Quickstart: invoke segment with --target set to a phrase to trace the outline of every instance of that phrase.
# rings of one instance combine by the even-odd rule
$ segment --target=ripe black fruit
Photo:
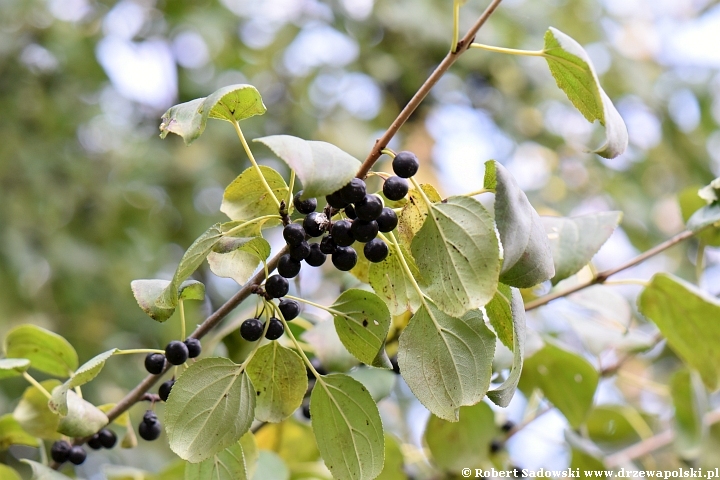
[[[339,270],[344,271],[348,271],[352,269],[357,263],[357,252],[351,247],[348,246],[344,247],[338,247],[332,255],[332,261],[335,267]]]
[[[147,410],[144,415],[143,418],[142,422],[145,423],[150,424],[154,424],[158,423],[158,419],[156,414],[155,412],[151,410]]]
[[[397,358],[397,356],[394,356],[390,358],[390,362],[392,366],[392,369],[395,374],[400,374],[400,370],[399,365]]]
[[[376,238],[365,244],[363,252],[365,256],[370,262],[377,263],[381,262],[388,256],[389,250],[387,244],[383,240]]]
[[[318,237],[322,235],[325,229],[324,225],[328,219],[323,213],[313,212],[308,214],[303,221],[303,227],[307,235],[314,237]]]
[[[188,349],[188,358],[195,358],[199,356],[202,350],[201,343],[199,339],[190,337],[183,342]]]
[[[158,390],[159,397],[160,397],[162,401],[167,402],[170,393],[175,382],[175,381],[176,380],[172,379],[167,381],[162,384],[161,385]]]
[[[334,253],[334,252],[337,247],[337,245],[331,235],[327,235],[321,240],[320,245],[320,249],[322,253],[326,254],[330,254]]]
[[[247,341],[256,341],[262,336],[263,330],[263,325],[258,318],[252,318],[244,321],[241,325],[240,329],[240,333],[243,339]]]
[[[303,241],[297,245],[289,247],[289,255],[294,259],[300,261],[304,259],[309,255],[310,251],[310,246],[307,241]]]
[[[353,244],[355,240],[351,232],[352,225],[350,221],[344,220],[340,220],[333,223],[331,230],[331,234],[334,241],[337,246],[341,246],[345,247]]]
[[[398,224],[398,218],[394,210],[388,207],[384,207],[380,215],[376,220],[380,232],[389,232],[395,229]]]
[[[502,424],[501,429],[504,432],[508,432],[514,428],[515,426],[514,422],[508,420],[508,421]]]
[[[141,422],[138,428],[138,432],[141,438],[147,441],[151,441],[156,440],[160,436],[161,432],[161,425],[158,423],[149,424],[145,422]]]
[[[268,340],[275,340],[279,338],[283,335],[284,331],[284,327],[281,321],[275,317],[271,317],[269,321],[270,322],[265,336]]]
[[[82,446],[73,446],[70,451],[68,456],[68,460],[75,465],[79,465],[83,463],[86,459],[87,455],[86,451],[84,450]]]
[[[496,439],[493,439],[490,445],[490,451],[491,453],[495,453],[499,452],[502,448],[503,446],[502,442]]]
[[[302,190],[295,194],[293,200],[293,204],[295,208],[299,213],[307,215],[315,211],[317,207],[317,201],[315,198],[311,198],[304,200],[300,200],[303,192]]]
[[[290,254],[285,254],[279,259],[277,270],[280,275],[285,278],[293,278],[298,275],[301,269],[301,262],[291,257]]]
[[[96,450],[100,450],[102,447],[98,433],[95,433],[87,442],[87,444],[91,449]]]
[[[291,223],[284,227],[283,232],[283,236],[285,240],[288,245],[297,245],[304,241],[305,241],[305,235],[306,233],[302,225],[294,223]]]
[[[72,447],[67,441],[63,440],[58,441],[54,442],[51,448],[51,456],[54,461],[60,463],[67,461]]]
[[[305,260],[309,265],[314,267],[318,267],[324,264],[326,260],[326,255],[322,252],[318,243],[314,243],[310,245],[310,253]]]
[[[368,242],[377,236],[379,229],[379,227],[376,221],[364,221],[359,219],[354,221],[352,225],[351,232],[354,238],[358,241],[363,243]]]
[[[329,205],[333,207],[338,209],[346,207],[348,203],[343,200],[340,194],[340,190],[326,196],[326,200]]]
[[[165,356],[169,363],[173,365],[181,365],[187,361],[189,354],[188,347],[184,343],[180,341],[174,340],[169,343],[166,347],[165,352]]]
[[[397,176],[404,178],[409,178],[415,175],[419,168],[419,161],[414,153],[407,151],[402,151],[397,154],[392,163],[393,170]]]
[[[355,209],[358,219],[366,221],[371,221],[376,219],[381,214],[383,207],[382,200],[376,195],[368,194],[360,201],[355,204]]]
[[[383,189],[383,194],[390,200],[397,201],[403,199],[407,195],[409,188],[408,182],[403,178],[396,176],[391,176],[384,182]]]
[[[355,178],[351,180],[352,181],[340,189],[340,196],[343,201],[349,204],[359,202],[366,194],[366,185],[364,181],[358,178]]]
[[[300,311],[300,306],[298,302],[294,300],[286,299],[282,299],[279,303],[278,307],[283,316],[286,321],[290,321],[294,319],[299,315]]]
[[[346,216],[350,219],[354,219],[358,217],[357,216],[353,205],[349,205],[344,208],[344,212]]]
[[[148,353],[145,359],[145,367],[148,372],[156,375],[161,373],[164,367],[165,361],[165,355],[158,353]]]
[[[265,290],[268,295],[272,298],[279,298],[284,296],[288,293],[289,289],[289,285],[288,280],[279,275],[271,275],[266,281],[265,286]]]
[[[107,449],[112,449],[115,445],[117,441],[117,437],[115,433],[111,430],[104,428],[99,431],[97,435],[102,446]]]

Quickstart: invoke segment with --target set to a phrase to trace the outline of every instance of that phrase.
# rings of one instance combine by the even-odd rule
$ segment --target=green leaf
[[[310,410],[315,413],[312,418],[312,425],[319,450],[326,465],[336,479],[343,480],[370,480],[376,478],[382,470],[384,461],[384,441],[382,424],[377,406],[364,386],[359,382],[346,375],[340,374],[332,374],[318,379],[311,395]]]
[[[698,191],[702,188],[698,185],[694,185],[681,190],[678,194],[678,201],[681,211],[683,221],[687,223],[693,214],[706,207],[708,203],[699,196]],[[712,228],[698,233],[696,236],[708,246],[720,246],[720,230],[716,228]],[[720,221],[720,209],[713,209],[715,221]],[[709,215],[708,209],[698,216],[703,216],[713,217],[713,213]]]
[[[30,360],[23,358],[6,358],[4,359],[0,359],[0,380],[21,376],[23,372],[27,371],[30,366]]]
[[[0,464],[0,477],[4,480],[22,480],[22,478],[17,471],[10,467],[4,464]]]
[[[224,87],[205,98],[200,98],[171,107],[162,117],[162,122],[160,126],[161,138],[165,138],[168,132],[172,132],[182,137],[186,145],[190,144],[202,134],[206,126],[208,118],[212,118],[226,120],[231,122],[238,121],[257,115],[263,115],[266,110],[261,97],[256,88],[250,85],[239,84]]]
[[[78,359],[76,351],[66,339],[50,331],[34,325],[22,325],[11,330],[5,337],[5,352],[7,357],[16,358],[25,358],[31,361],[31,367],[53,376],[65,378],[78,367]]]
[[[396,374],[391,370],[380,368],[375,368],[361,365],[351,371],[347,374],[364,385],[370,393],[374,401],[378,402],[390,394],[396,383]]]
[[[589,56],[579,43],[567,35],[551,26],[546,33],[543,54],[559,88],[563,90],[573,104],[589,122],[599,121],[606,128],[606,142],[594,152],[605,158],[614,158],[623,153],[627,147],[628,141],[628,134],[626,126],[622,118],[600,85],[599,81]]]
[[[704,387],[697,375],[684,369],[676,372],[670,379],[670,388],[675,414],[673,418],[674,429],[674,443],[676,450],[682,458],[686,460],[696,459],[701,455],[703,430],[703,417],[707,410],[707,400]]]
[[[319,141],[309,141],[287,135],[274,135],[253,140],[262,143],[269,147],[276,155],[288,164],[290,168],[296,172],[297,177],[302,183],[304,198],[321,197],[332,193],[349,183],[353,179],[361,164],[357,159],[332,144]]]
[[[307,374],[301,357],[293,351],[282,346],[277,342],[271,342],[259,348],[248,365],[246,370],[256,393],[255,418],[260,421],[279,423],[300,407],[308,386]]]
[[[159,305],[159,300],[169,286],[171,282],[166,280],[152,279],[140,279],[131,281],[131,289],[136,301],[142,310],[151,318],[159,322],[163,322],[170,318],[174,312],[175,307],[165,307]]]
[[[0,416],[0,451],[5,451],[12,445],[25,445],[33,447],[37,447],[39,442],[37,438],[27,433],[16,419],[15,419],[13,414],[7,414]]]
[[[248,478],[243,449],[240,443],[237,442],[224,450],[199,463],[187,463],[185,470],[185,480],[247,480]]]
[[[48,399],[40,390],[33,386],[29,386],[24,392],[20,400],[13,413],[13,416],[24,430],[35,437],[47,440],[56,440],[61,437],[57,432],[60,420],[60,416],[50,410],[48,406]],[[47,391],[51,391],[62,383],[57,380],[54,379],[41,382],[41,384]]]
[[[619,446],[634,443],[642,439],[636,426],[645,426],[646,422],[638,411],[631,407],[626,405],[601,405],[593,408],[586,421],[586,426],[588,434],[592,441],[617,448]]]
[[[422,279],[427,295],[433,299],[438,307],[449,315],[460,316],[468,311],[485,305],[491,300],[496,291],[500,266],[500,253],[493,220],[481,203],[472,198],[460,196],[449,197],[445,203],[432,204],[428,215],[423,226],[417,233],[412,242],[412,254],[423,277]]]
[[[20,461],[30,466],[32,470],[33,475],[31,480],[71,480],[66,476],[53,469],[42,464],[28,459],[20,459]]]
[[[277,205],[265,188],[259,176],[256,168],[250,167],[240,174],[225,190],[220,210],[228,216],[232,221],[247,222],[262,216],[279,214]],[[288,196],[288,187],[281,175],[275,170],[270,167],[259,165],[260,171],[276,197],[282,199]],[[268,227],[280,224],[280,219],[270,219],[263,224]]]
[[[502,330],[506,329],[509,322],[511,326],[513,359],[513,365],[508,377],[500,386],[488,392],[488,398],[496,404],[502,407],[507,407],[514,396],[523,368],[525,335],[526,337],[526,323],[524,303],[519,289],[512,288],[510,298],[502,296],[503,307],[502,316],[492,309],[486,309],[492,325],[497,330],[496,324],[503,324]],[[508,311],[506,298],[510,301],[510,307]],[[505,290],[500,288],[499,292]]]
[[[67,415],[61,417],[57,431],[70,437],[85,437],[93,434],[109,423],[108,417],[103,412],[93,405],[80,397],[72,390],[67,393]]]
[[[255,437],[253,433],[249,431],[242,436],[239,442],[243,450],[243,454],[248,477],[251,478],[254,474],[257,467],[259,453],[259,449]]]
[[[420,402],[437,416],[449,421],[457,421],[460,406],[473,405],[481,401],[489,387],[496,341],[495,336],[485,325],[482,315],[479,311],[471,311],[461,318],[452,317],[442,312],[428,299],[411,319],[399,339],[398,360],[402,376]]]
[[[268,479],[277,480],[289,480],[292,474],[281,457],[270,451],[262,450],[259,455],[257,469],[252,478],[254,480],[264,480]]]
[[[485,163],[486,168],[484,183],[486,188],[495,188],[495,219],[503,251],[502,269],[499,281],[508,285],[520,288],[529,288],[553,277],[555,273],[549,240],[539,216],[528,200],[524,192],[520,189],[512,175],[498,162],[491,160]]]
[[[617,227],[622,217],[622,212],[603,212],[568,218],[560,217],[541,217],[541,221],[549,238],[555,270],[555,274],[552,278],[553,285],[575,274],[591,261],[593,257],[612,234]]]
[[[593,399],[600,375],[588,361],[576,354],[547,342],[544,347],[526,360],[519,385],[520,389],[529,395],[535,387],[541,389],[546,398],[564,415],[573,428],[577,428],[585,421],[592,406]]]
[[[116,348],[102,353],[94,357],[83,365],[62,385],[55,388],[52,393],[52,398],[48,404],[49,408],[54,412],[63,415],[68,415],[67,394],[68,391],[76,387],[83,385],[96,377],[105,365],[105,361],[120,350]]]
[[[674,352],[690,367],[698,371],[707,387],[713,391],[719,387],[720,365],[720,351],[717,347],[720,343],[720,326],[715,319],[720,318],[720,302],[695,286],[671,275],[661,273],[654,276],[638,298],[639,312],[655,323]]]
[[[205,287],[203,283],[199,281],[195,280],[186,280],[181,283],[178,289],[179,298],[185,300],[196,300],[200,301],[204,300],[205,296]]]
[[[571,461],[570,468],[573,470],[578,469],[583,472],[596,471],[605,471],[605,466],[602,459],[605,455],[601,450],[588,439],[581,437],[576,433],[570,430],[565,430],[565,439],[571,448]],[[598,476],[592,475],[595,478],[606,478],[605,475]]]
[[[398,226],[397,228],[401,244],[408,250],[411,248],[412,241],[414,237],[424,224],[428,214],[429,208],[418,190],[411,188],[407,195],[407,201],[398,216]],[[425,196],[433,203],[439,203],[443,199],[432,184],[421,184],[420,187]]]
[[[491,442],[499,433],[495,423],[493,411],[487,403],[481,402],[473,406],[460,407],[459,422],[449,422],[432,414],[425,429],[424,440],[428,447],[432,456],[432,462],[445,471],[458,472],[465,468],[479,468],[485,465],[488,460]]]
[[[382,472],[380,474],[376,480],[407,480],[407,476],[404,471],[404,458],[400,446],[394,436],[387,434],[385,436],[385,460]]]
[[[499,284],[498,289],[492,300],[485,306],[485,310],[488,316],[490,322],[497,336],[505,346],[514,351],[513,318],[511,304],[512,292],[512,288],[503,284]]]
[[[250,238],[246,237],[237,238],[233,237],[223,237],[216,245],[214,251],[209,254],[207,258],[211,271],[218,277],[231,278],[241,285],[245,284],[256,270],[261,261],[265,261],[270,256],[270,245],[263,237]]]
[[[349,289],[342,293],[330,308],[330,310],[334,317],[335,328],[340,339],[347,350],[362,362],[376,367],[391,368],[389,360],[385,352],[384,347],[391,319],[389,310],[381,298],[371,292],[358,289]]]
[[[716,203],[702,207],[697,210],[688,220],[686,225],[688,230],[694,232],[698,232],[703,229],[712,225],[714,225],[720,222],[720,203]]]
[[[408,311],[414,311],[419,308],[421,300],[416,290],[406,275],[400,259],[391,247],[388,256],[383,262],[369,264],[369,283],[375,292],[385,303],[393,316],[401,315]],[[421,278],[413,257],[401,243],[401,249],[411,271],[415,278]]]
[[[194,363],[177,379],[167,403],[165,415],[165,426],[170,447],[178,456],[192,463],[201,462],[237,442],[250,427],[254,416],[255,400],[255,392],[248,377],[240,366],[225,358],[204,358]]]
[[[272,450],[278,454],[281,458],[289,463],[305,463],[314,462],[320,459],[320,455],[315,440],[312,429],[308,424],[297,420],[293,416],[278,424],[267,424],[257,432],[255,438],[257,442],[257,446],[261,451],[266,450]]]

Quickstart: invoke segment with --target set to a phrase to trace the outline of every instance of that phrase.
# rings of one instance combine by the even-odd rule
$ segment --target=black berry
[[[241,325],[240,329],[240,333],[243,339],[253,342],[258,340],[262,336],[263,330],[263,325],[258,318],[252,318],[244,321]]]
[[[96,450],[100,450],[102,447],[98,433],[95,433],[87,442],[87,444],[91,449]]]
[[[265,336],[268,340],[275,340],[279,338],[283,335],[284,331],[284,327],[281,321],[275,317],[271,317],[269,321],[268,329],[267,330]]]
[[[144,415],[143,418],[142,422],[148,424],[153,425],[159,422],[156,414],[155,412],[151,410],[147,410]]]
[[[327,221],[327,217],[322,213],[313,212],[308,214],[303,221],[303,227],[307,235],[314,237],[318,237],[322,235],[325,229],[324,225]]]
[[[338,209],[346,207],[349,204],[343,200],[340,194],[340,190],[326,196],[326,200],[329,205],[333,207]]]
[[[394,210],[388,207],[384,207],[380,215],[376,220],[380,232],[390,232],[395,229],[398,224],[398,218]]]
[[[326,260],[326,255],[322,252],[318,243],[314,243],[310,245],[310,254],[306,257],[305,261],[311,266],[318,267],[324,264]]]
[[[304,259],[309,255],[310,251],[310,244],[306,241],[304,241],[299,244],[294,246],[289,246],[289,255],[294,259],[300,261]]]
[[[101,444],[104,448],[108,449],[112,449],[115,445],[117,441],[117,437],[115,433],[111,430],[104,428],[99,431],[97,435],[98,435]]]
[[[492,441],[490,445],[490,451],[491,453],[495,453],[499,452],[502,448],[503,446],[502,442],[496,439]]]
[[[288,280],[279,275],[271,275],[266,281],[265,286],[265,290],[268,295],[272,298],[279,298],[284,296],[288,293],[289,289],[289,284]]]
[[[348,271],[352,269],[357,263],[358,258],[357,253],[352,247],[346,246],[348,247],[338,247],[332,255],[332,261],[334,266],[339,270],[344,271]]]
[[[195,358],[199,356],[202,350],[201,343],[199,339],[191,337],[188,337],[184,342],[188,350],[188,358]]]
[[[351,232],[352,223],[346,220],[341,220],[334,222],[331,229],[331,233],[333,240],[337,246],[341,246],[345,247],[353,244],[355,240]]]
[[[180,341],[174,340],[169,343],[166,347],[165,352],[165,356],[169,363],[173,365],[181,365],[187,361],[189,354],[188,347],[184,343]]]
[[[293,204],[295,208],[299,213],[307,215],[315,211],[317,207],[317,201],[315,198],[311,198],[304,200],[300,200],[303,192],[302,190],[295,194],[293,200]]]
[[[155,440],[160,436],[161,432],[161,426],[159,422],[151,424],[145,422],[141,422],[138,428],[138,432],[141,438],[147,441],[151,441]]]
[[[80,465],[86,460],[87,454],[82,446],[73,446],[70,451],[68,456],[68,460],[75,465]]]
[[[376,219],[381,214],[383,207],[382,200],[376,195],[368,194],[360,201],[355,204],[355,209],[358,219],[366,221],[371,221]]]
[[[344,208],[344,212],[346,216],[350,219],[354,219],[358,217],[357,216],[353,205],[349,205]]]
[[[159,397],[160,397],[162,401],[167,402],[168,397],[175,382],[175,381],[176,380],[172,379],[167,381],[162,384],[161,385],[158,390]]]
[[[358,219],[353,222],[351,231],[354,238],[358,241],[363,243],[368,242],[376,237],[378,233],[379,229],[378,223],[375,221],[364,221]]]
[[[395,374],[400,374],[400,370],[399,365],[397,358],[397,356],[394,356],[390,358],[390,362],[392,366],[392,369]]]
[[[327,235],[321,240],[320,244],[320,248],[321,252],[326,254],[330,254],[334,253],[334,252],[337,247],[337,245],[331,235]]]
[[[310,419],[311,417],[310,407],[309,404],[304,404],[302,407],[302,414],[306,419]]]
[[[158,353],[149,353],[145,359],[145,367],[148,372],[156,375],[161,373],[164,367],[165,361],[165,355]]]
[[[419,161],[414,153],[407,151],[402,151],[397,154],[392,163],[393,170],[397,176],[404,178],[409,178],[415,175],[419,168]]]
[[[390,200],[397,201],[403,199],[407,195],[409,188],[408,182],[403,178],[396,176],[391,176],[384,182],[383,189],[383,194]]]
[[[297,245],[305,241],[305,231],[302,225],[294,223],[291,223],[284,227],[283,232],[283,236],[287,244],[292,246]]]
[[[290,321],[294,319],[299,315],[300,311],[300,306],[298,302],[294,300],[286,299],[282,299],[279,303],[278,307],[283,316],[286,321]]]
[[[376,238],[366,243],[364,247],[363,252],[365,256],[370,262],[377,263],[381,262],[388,256],[389,250],[387,244],[381,239]]]
[[[68,457],[72,448],[72,447],[67,441],[63,440],[58,441],[54,442],[51,448],[51,457],[55,462],[62,463],[68,460]]]
[[[279,259],[277,270],[280,275],[285,278],[293,278],[298,275],[301,269],[301,261],[292,258],[290,254],[285,254]]]
[[[340,196],[343,201],[349,204],[355,203],[361,201],[366,194],[366,185],[364,181],[358,178],[355,178],[351,180],[352,181],[339,190]]]
[[[500,427],[503,432],[508,432],[514,428],[515,426],[514,422],[508,420],[504,423],[503,423],[501,427]]]

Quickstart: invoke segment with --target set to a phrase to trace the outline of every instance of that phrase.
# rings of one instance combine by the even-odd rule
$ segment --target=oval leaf
[[[50,331],[34,325],[22,325],[11,330],[5,337],[5,352],[8,357],[17,358],[25,358],[31,361],[31,367],[53,376],[64,378],[69,376],[78,366],[78,359],[76,351],[66,339]]]
[[[6,414],[1,416],[0,417],[0,451],[5,451],[12,445],[25,445],[33,447],[38,447],[38,439],[26,432],[12,414]],[[5,478],[0,475],[0,478]]]
[[[415,311],[421,305],[421,299],[409,278],[406,275],[400,259],[392,247],[386,259],[378,263],[371,263],[369,269],[369,283],[377,295],[385,302],[393,316],[401,315],[408,311]],[[416,278],[421,278],[414,259],[410,253],[401,245],[401,249],[412,274]]]
[[[220,210],[232,220],[246,222],[262,216],[271,215],[278,215],[278,209],[274,199],[269,195],[260,178],[256,168],[250,167],[240,174],[225,190]],[[288,187],[281,175],[275,170],[261,164],[259,167],[267,183],[277,198],[288,198]],[[281,224],[278,219],[264,223],[268,227]]]
[[[108,417],[103,412],[93,405],[80,397],[72,390],[67,392],[67,415],[61,418],[58,427],[58,432],[71,437],[85,437],[93,434],[109,423]]]
[[[397,228],[400,242],[406,249],[410,249],[414,237],[424,224],[428,214],[429,208],[424,200],[422,194],[413,188],[408,191],[407,201],[404,205],[398,217],[398,226]],[[435,188],[435,187],[429,184],[421,184],[420,187],[427,198],[433,203],[441,202],[442,198]]]
[[[28,459],[21,459],[20,461],[30,466],[32,470],[33,475],[32,480],[70,480],[70,478],[53,469],[42,464]]]
[[[165,426],[170,447],[178,456],[192,463],[200,462],[223,450],[238,441],[249,428],[252,422],[255,404],[255,392],[248,377],[238,365],[226,358],[206,358],[192,364],[177,380],[167,403],[165,418]]]
[[[674,409],[673,421],[675,434],[674,441],[676,450],[683,459],[696,459],[701,455],[703,435],[703,418],[707,411],[707,396],[703,385],[698,375],[685,369],[677,371],[670,379],[670,388]]]
[[[448,421],[457,421],[458,409],[462,406],[473,405],[482,400],[488,389],[492,372],[492,361],[495,350],[495,336],[485,325],[482,315],[479,311],[470,311],[462,318],[452,317],[442,312],[431,301],[426,301],[411,319],[409,324],[400,336],[398,358],[401,374],[419,401],[434,414]]]
[[[367,390],[361,383],[344,374],[334,374],[318,378],[311,396],[310,410],[315,413],[312,418],[312,425],[319,450],[326,465],[336,479],[343,480],[370,480],[376,478],[382,470],[384,461],[384,441],[382,424],[377,406]]]
[[[20,376],[30,367],[30,360],[23,358],[6,358],[4,359],[0,359],[0,380]]]
[[[52,393],[52,398],[48,404],[50,409],[54,412],[64,415],[68,415],[67,392],[76,387],[83,385],[96,377],[105,365],[105,361],[120,350],[116,348],[102,353],[94,357],[83,365],[62,385],[54,389]]]
[[[185,480],[205,480],[209,479],[218,480],[245,480],[248,478],[243,449],[239,442],[234,444],[210,458],[199,463],[190,463],[186,465],[185,472]]]
[[[163,322],[170,318],[174,313],[175,307],[162,307],[158,305],[160,299],[171,282],[166,280],[152,279],[140,279],[131,281],[131,287],[134,298],[142,310],[151,318],[159,322]]]
[[[60,420],[60,416],[50,410],[48,406],[48,399],[40,390],[33,386],[26,389],[13,413],[13,417],[17,420],[24,430],[35,437],[47,440],[58,440],[60,436],[57,431]],[[53,389],[60,385],[60,381],[52,379],[41,382],[41,385],[48,391],[53,391]]]
[[[270,256],[270,245],[263,237],[247,238],[226,237],[221,239],[207,258],[211,270],[215,275],[226,278],[231,278],[241,285],[245,284],[256,270],[261,261],[265,261]]]
[[[391,368],[389,361],[384,350],[384,346],[391,320],[390,313],[384,302],[375,294],[367,291],[356,289],[351,289],[342,293],[329,309],[334,317],[335,328],[340,339],[349,352],[362,362],[373,366]]]
[[[291,169],[295,171],[303,186],[304,198],[321,197],[333,193],[351,181],[361,165],[359,161],[339,148],[329,143],[318,141],[309,141],[287,135],[274,135],[253,140],[267,145],[280,158],[288,164]]]
[[[4,480],[22,480],[22,478],[17,471],[10,467],[4,464],[0,464],[0,477]]]

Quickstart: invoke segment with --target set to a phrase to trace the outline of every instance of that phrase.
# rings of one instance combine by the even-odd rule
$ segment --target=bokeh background
[[[226,84],[249,83],[259,88],[269,112],[244,123],[247,138],[283,133],[332,142],[361,159],[450,47],[451,0],[253,0],[185,1],[3,0],[0,4],[0,335],[18,324],[30,322],[61,333],[76,346],[82,361],[110,347],[159,347],[178,334],[176,326],[155,324],[137,306],[128,287],[134,278],[169,278],[186,247],[211,224],[226,219],[218,211],[224,187],[249,164],[231,127],[221,122],[211,122],[202,138],[188,148],[175,135],[160,141],[158,127],[161,114],[171,105],[206,95]],[[421,180],[435,182],[445,195],[481,189],[484,161],[493,158],[507,166],[540,212],[570,215],[605,210],[623,210],[623,224],[595,259],[598,269],[615,265],[684,228],[677,194],[694,191],[720,174],[720,9],[712,0],[505,0],[476,41],[507,47],[539,50],[546,27],[553,26],[574,37],[587,49],[603,85],[628,125],[631,143],[625,155],[609,161],[584,152],[602,142],[602,127],[587,123],[558,90],[543,60],[472,51],[462,56],[390,146],[415,151],[421,159]],[[537,427],[513,438],[509,454],[529,469],[567,465],[562,419],[547,415]],[[138,359],[121,357],[86,389],[96,403],[116,401],[144,375]],[[664,268],[692,279],[695,248],[691,242],[627,274],[644,277]],[[194,324],[236,290],[232,281],[218,280],[203,268],[196,276],[208,285],[208,302],[190,309],[189,320]],[[307,275],[302,292],[320,302],[330,302],[348,279]],[[152,446],[162,454],[112,453],[110,462],[131,458],[135,465],[157,471],[169,457],[162,446]],[[720,253],[708,248],[702,286],[719,293]],[[19,380],[0,383],[0,412],[11,411],[25,384]],[[472,24],[487,1],[469,0],[462,10],[461,32]],[[646,411],[668,418],[667,402],[640,395],[636,400]],[[264,146],[254,145],[260,162],[284,170]],[[420,412],[407,438],[418,440],[426,414]],[[537,328],[560,328],[538,315]],[[633,288],[616,290],[621,298],[632,298]],[[522,414],[522,403],[508,411],[510,416]],[[631,316],[632,302],[620,307]]]

